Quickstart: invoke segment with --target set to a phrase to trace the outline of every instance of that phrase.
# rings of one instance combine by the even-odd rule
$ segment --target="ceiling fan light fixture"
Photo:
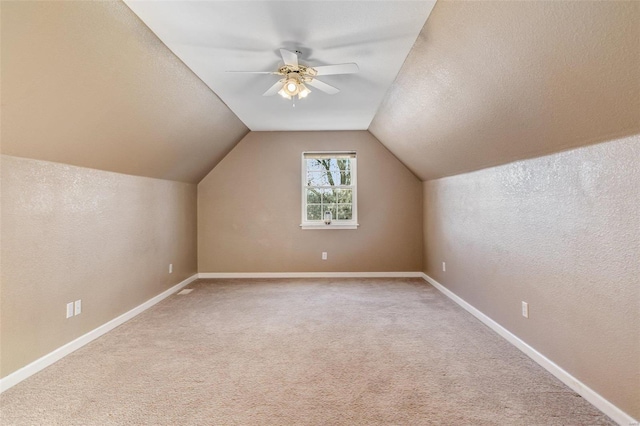
[[[285,82],[282,88],[282,89],[287,95],[291,97],[297,95],[300,91],[300,84],[297,79],[293,78],[288,78]]]
[[[301,99],[307,97],[310,92],[311,94],[311,90],[308,89],[304,84],[300,84],[301,88],[301,89],[298,94],[298,98]]]
[[[288,99],[292,99],[292,96],[288,94],[285,90],[285,86],[278,91],[278,94],[282,96],[283,98]]]

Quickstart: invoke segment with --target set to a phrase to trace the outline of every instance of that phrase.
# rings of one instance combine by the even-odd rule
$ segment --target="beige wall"
[[[424,183],[425,272],[506,328],[634,418],[640,418],[640,135],[620,140]],[[521,300],[530,304],[530,319],[521,317]],[[442,273],[442,261],[448,266]]]
[[[347,132],[252,132],[241,141],[198,186],[198,268],[200,272],[403,271],[420,271],[422,263],[422,194],[420,181],[410,172],[367,131]],[[358,158],[358,218],[360,226],[357,230],[301,230],[301,153],[312,150],[356,150]],[[321,251],[328,251],[328,261],[321,261]]]
[[[5,376],[72,340],[146,301],[196,272],[196,185],[120,174],[4,155],[1,161],[2,182],[1,219],[1,286],[0,290],[1,360],[0,376]],[[65,304],[82,298],[83,313],[65,320]],[[169,262],[174,264],[174,274],[168,274]]]

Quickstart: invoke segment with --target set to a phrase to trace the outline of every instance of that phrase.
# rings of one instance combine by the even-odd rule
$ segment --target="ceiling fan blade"
[[[330,85],[316,79],[314,79],[306,83],[307,84],[316,88],[328,94],[335,94],[339,92],[340,90]]]
[[[278,93],[283,84],[282,81],[278,81],[273,85],[265,92],[264,92],[262,96],[272,96]]]
[[[284,49],[280,49],[280,52],[285,65],[290,65],[294,67],[294,68],[298,68],[298,59],[297,54],[294,53]]]
[[[347,63],[343,64],[339,64],[313,67],[317,72],[317,75],[324,75],[345,74],[356,73],[360,70],[356,63]]]

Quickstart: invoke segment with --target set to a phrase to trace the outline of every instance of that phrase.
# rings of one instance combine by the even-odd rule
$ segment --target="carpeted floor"
[[[0,424],[5,425],[479,425],[609,425],[614,423],[550,374],[421,279],[292,279],[288,280],[199,280],[188,287],[194,289],[190,294],[172,296],[146,312],[0,395]]]

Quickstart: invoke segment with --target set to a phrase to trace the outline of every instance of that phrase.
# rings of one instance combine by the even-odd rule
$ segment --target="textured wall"
[[[196,185],[132,176],[2,155],[1,246],[1,298],[0,302],[1,346],[0,353],[2,377],[29,363],[142,303],[196,272]],[[65,320],[65,304],[82,298],[83,313]],[[169,262],[174,264],[174,274],[168,274]]]
[[[279,272],[316,271],[420,271],[422,264],[422,193],[420,181],[366,131],[348,132],[251,132],[198,186],[198,268],[200,272]],[[358,157],[358,218],[360,226],[357,230],[301,230],[301,153],[312,150],[356,150]],[[321,261],[321,251],[328,251],[328,261]]]
[[[635,418],[640,418],[640,135],[629,138],[424,183],[425,270],[429,275],[512,332],[607,399]],[[530,319],[521,317],[521,300],[530,303]],[[442,261],[447,263],[447,272],[442,272]]]
[[[155,178],[198,183],[249,130],[214,93],[162,43],[122,1],[1,1],[2,144],[3,154],[38,159]]]
[[[455,1],[439,0],[372,123],[369,130],[422,180],[447,176],[640,133],[640,1]]]

